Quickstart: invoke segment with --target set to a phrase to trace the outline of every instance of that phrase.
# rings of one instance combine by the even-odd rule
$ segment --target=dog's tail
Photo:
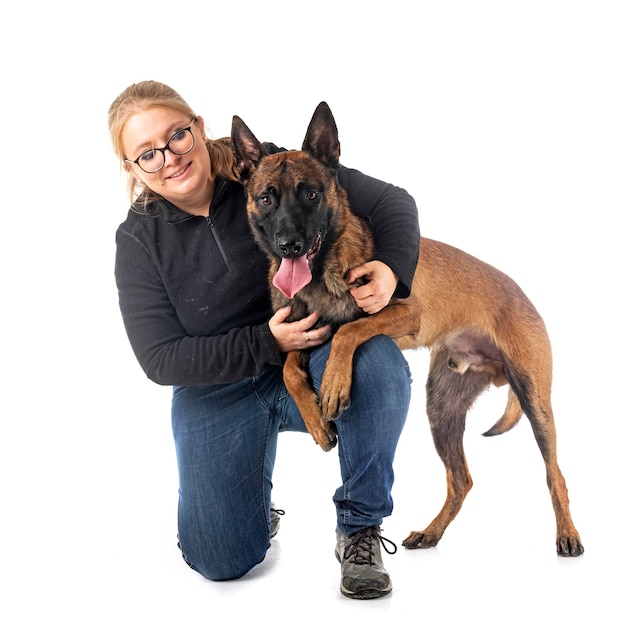
[[[485,436],[493,436],[502,434],[513,428],[519,421],[523,414],[523,409],[517,396],[510,385],[509,389],[507,405],[503,416],[497,421],[495,425],[483,434]]]

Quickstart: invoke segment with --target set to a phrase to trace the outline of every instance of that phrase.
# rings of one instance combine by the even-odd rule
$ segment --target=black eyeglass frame
[[[186,154],[192,150],[194,146],[195,140],[191,127],[196,120],[196,117],[192,118],[188,127],[179,129],[172,134],[164,147],[160,148],[152,148],[142,153],[136,160],[124,159],[123,162],[128,163],[135,164],[146,173],[152,174],[161,170],[165,165],[166,150],[170,150],[174,154],[179,156]],[[158,151],[162,152],[163,157],[163,161],[161,166],[155,170],[151,171],[146,170],[139,162],[144,155],[150,152],[154,152]],[[172,140],[173,141],[177,134],[184,131],[189,132],[192,139],[191,146],[183,152],[177,152],[169,146]]]

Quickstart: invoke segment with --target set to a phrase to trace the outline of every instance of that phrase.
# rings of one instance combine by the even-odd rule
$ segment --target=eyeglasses
[[[169,150],[174,154],[179,155],[183,155],[191,151],[194,145],[194,138],[190,127],[197,118],[192,118],[188,127],[175,131],[163,148],[155,148],[148,150],[139,156],[136,160],[124,159],[124,162],[136,164],[146,173],[154,173],[162,169],[165,164],[165,151]]]

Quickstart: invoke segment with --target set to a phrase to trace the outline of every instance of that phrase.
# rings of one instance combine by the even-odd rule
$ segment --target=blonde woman
[[[209,580],[239,579],[264,559],[280,520],[270,502],[278,433],[285,431],[305,431],[304,424],[282,381],[283,354],[293,349],[313,348],[309,369],[318,389],[330,346],[330,327],[316,327],[316,313],[296,322],[286,322],[288,310],[271,311],[267,281],[267,263],[249,231],[243,186],[235,180],[229,139],[209,140],[203,119],[172,88],[153,80],[131,85],[115,99],[109,110],[109,128],[114,149],[128,177],[131,208],[117,232],[116,278],[122,315],[130,343],[146,375],[157,384],[172,386],[172,421],[179,473],[178,540],[185,562]],[[335,490],[336,554],[341,563],[341,592],[351,598],[374,598],[391,592],[391,580],[382,563],[380,524],[392,511],[393,457],[409,406],[410,378],[406,360],[391,340],[379,336],[363,346],[356,355],[351,407],[336,422],[342,484]],[[351,292],[360,306],[371,315],[384,307],[393,295],[407,296],[417,261],[418,222],[415,202],[404,190],[341,166],[339,175],[355,213],[369,220],[377,243],[377,258],[354,270],[368,281]],[[299,564],[299,584],[313,584],[303,580],[305,564]],[[312,515],[313,503],[308,501],[306,515]]]

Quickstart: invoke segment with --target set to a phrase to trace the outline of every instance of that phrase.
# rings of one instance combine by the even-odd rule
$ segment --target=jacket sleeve
[[[341,166],[338,171],[339,181],[347,193],[352,211],[360,217],[367,220],[372,231],[376,247],[375,259],[384,262],[395,272],[399,280],[394,296],[401,298],[409,296],[418,259],[420,235],[417,207],[413,198],[403,189],[363,174],[359,171]]]
[[[123,322],[132,348],[138,361],[148,378],[161,385],[187,385],[228,383],[259,374],[270,365],[281,366],[283,362],[267,323],[235,329],[223,334],[214,336],[189,336],[178,320],[174,307],[168,297],[166,289],[146,247],[130,232],[120,228],[117,232],[117,247],[115,273]]]

